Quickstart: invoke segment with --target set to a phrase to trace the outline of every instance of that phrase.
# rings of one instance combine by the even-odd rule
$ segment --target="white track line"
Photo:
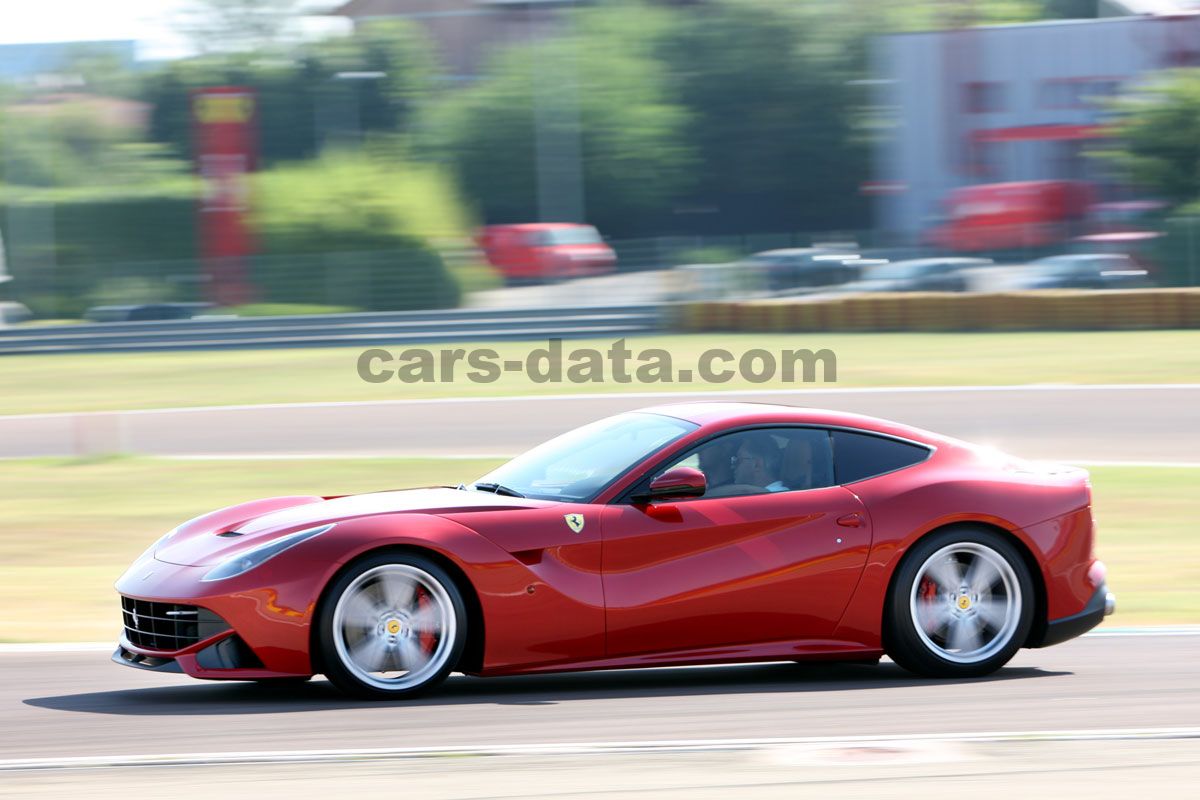
[[[9,419],[55,418],[107,414],[135,414],[139,415],[221,411],[264,410],[392,405],[469,404],[511,402],[552,402],[578,400],[658,399],[716,398],[734,396],[792,397],[810,395],[852,394],[918,394],[935,393],[1048,392],[1200,390],[1200,383],[1102,384],[1037,384],[874,387],[820,387],[789,389],[742,389],[642,392],[575,393],[464,397],[397,398],[373,400],[251,404],[98,411],[58,412],[0,416],[0,420]]]
[[[559,744],[482,745],[468,746],[232,752],[119,755],[0,760],[0,771],[80,769],[114,767],[179,766],[335,762],[456,756],[560,756],[750,750],[777,747],[822,745],[834,748],[887,744],[904,746],[915,742],[1020,742],[1200,739],[1200,728],[1133,728],[1119,729],[875,735],[825,737],[636,741]]]
[[[1088,467],[1123,467],[1146,468],[1182,468],[1193,469],[1200,468],[1200,462],[1192,461],[1137,461],[1074,459],[1060,459],[1063,463]]]
[[[142,454],[137,457],[179,461],[226,461],[319,460],[366,460],[377,459],[435,461],[458,461],[510,459],[515,453],[414,454],[369,452],[365,453],[345,452],[347,453],[270,453],[160,454]]]
[[[517,453],[467,453],[445,454],[358,452],[326,453],[216,453],[194,454],[143,454],[137,457],[176,461],[237,461],[308,460],[374,460],[462,461],[508,459]],[[1177,461],[1114,460],[1079,458],[1056,458],[1052,462],[1083,467],[1178,468],[1189,469],[1200,469],[1200,461]],[[1047,459],[1030,459],[1036,461],[1047,461]]]
[[[69,642],[47,643],[0,643],[0,655],[7,654],[78,653],[103,651],[112,652],[116,646],[116,639],[111,642]],[[1082,638],[1152,637],[1157,636],[1200,636],[1200,625],[1175,625],[1173,626],[1111,627],[1095,629],[1084,634]]]
[[[69,642],[47,643],[0,643],[0,654],[27,654],[76,653],[102,651],[113,652],[116,648],[116,638],[111,642]]]

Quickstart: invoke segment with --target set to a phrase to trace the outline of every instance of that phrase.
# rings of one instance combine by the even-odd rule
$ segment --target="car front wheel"
[[[900,665],[916,673],[933,677],[974,677],[989,674],[1006,664],[1026,640],[1033,621],[1034,591],[1029,569],[1014,545],[997,532],[985,528],[958,527],[933,534],[918,542],[902,563],[891,591],[885,615],[885,637],[888,654]]]
[[[329,589],[319,615],[319,637],[323,667],[327,678],[338,688],[350,694],[377,699],[396,699],[412,696],[428,690],[444,680],[460,659],[466,640],[466,616],[463,596],[447,572],[428,558],[411,553],[384,553],[364,560],[337,578]]]

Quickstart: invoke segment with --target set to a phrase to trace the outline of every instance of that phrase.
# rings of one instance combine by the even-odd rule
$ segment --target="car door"
[[[831,636],[860,577],[871,541],[870,521],[864,506],[850,490],[832,484],[832,469],[812,488],[649,502],[621,502],[605,507],[602,513],[603,569],[608,655],[612,657],[661,652],[819,638]],[[778,439],[787,439],[775,429],[769,432]],[[831,459],[825,444],[820,458]],[[829,432],[817,432],[827,441]]]

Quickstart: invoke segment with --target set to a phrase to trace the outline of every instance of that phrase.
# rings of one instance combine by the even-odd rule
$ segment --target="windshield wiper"
[[[487,491],[500,495],[519,498],[524,498],[525,495],[501,484],[492,482],[483,482],[481,483],[474,483],[473,487],[478,490]]]

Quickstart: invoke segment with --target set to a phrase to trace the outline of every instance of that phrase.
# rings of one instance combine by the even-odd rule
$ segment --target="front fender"
[[[604,605],[599,573],[589,574],[558,562],[553,548],[548,549],[539,564],[526,564],[468,526],[435,515],[408,513],[355,519],[337,524],[332,530],[293,549],[309,564],[321,571],[303,605],[310,608],[309,622],[324,589],[349,563],[372,552],[388,548],[409,548],[427,551],[454,565],[468,581],[478,600],[483,619],[483,643],[482,673],[493,673],[604,657]],[[595,559],[599,562],[599,545],[597,541]]]

